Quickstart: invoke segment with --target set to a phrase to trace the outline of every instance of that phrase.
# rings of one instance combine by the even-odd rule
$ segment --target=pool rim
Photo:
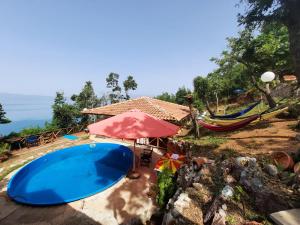
[[[11,188],[11,184],[14,178],[19,172],[20,171],[31,164],[38,159],[39,159],[47,155],[50,155],[55,153],[61,151],[72,148],[72,147],[83,146],[89,146],[92,144],[100,145],[103,144],[111,144],[117,146],[122,146],[126,148],[134,155],[133,151],[127,146],[123,144],[114,143],[110,142],[100,142],[94,143],[96,142],[93,142],[89,143],[78,145],[71,146],[66,148],[58,149],[54,151],[48,153],[36,158],[21,167],[12,172],[15,172],[9,180],[8,184],[6,185],[7,189],[6,192],[9,198],[13,201],[24,205],[40,207],[53,206],[57,205],[61,205],[81,200],[85,198],[87,198],[102,192],[105,191],[115,185],[125,177],[127,176],[130,171],[133,167],[129,167],[127,171],[117,179],[113,182],[107,185],[99,191],[99,190],[90,193],[79,197],[70,199],[55,203],[37,203],[39,204],[34,203],[30,203],[22,201],[17,200],[13,197],[10,195],[9,190]]]

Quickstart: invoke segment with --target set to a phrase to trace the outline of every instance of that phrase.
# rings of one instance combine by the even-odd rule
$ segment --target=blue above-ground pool
[[[17,202],[32,205],[53,205],[65,203],[73,201],[87,197],[102,191],[106,189],[114,184],[127,174],[132,167],[133,161],[133,154],[130,149],[122,145],[107,143],[99,143],[97,144],[89,144],[76,146],[60,150],[43,156],[33,161],[22,168],[13,176],[9,183],[7,192],[10,198]]]

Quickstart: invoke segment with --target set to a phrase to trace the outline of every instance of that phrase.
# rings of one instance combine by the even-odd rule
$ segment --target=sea
[[[0,93],[0,102],[3,108],[6,113],[7,118],[8,118],[13,122],[6,124],[0,124],[0,136],[8,134],[12,132],[19,132],[24,128],[40,126],[38,127],[44,127],[45,123],[51,121],[52,115],[52,110],[51,106],[55,98],[50,96],[26,95],[14,94],[4,93]]]

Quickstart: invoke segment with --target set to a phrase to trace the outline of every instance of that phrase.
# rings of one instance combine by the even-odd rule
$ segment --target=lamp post
[[[275,74],[273,72],[269,71],[266,72],[261,75],[261,79],[265,84],[266,82],[266,89],[268,94],[270,94],[270,90],[269,83],[275,79]]]

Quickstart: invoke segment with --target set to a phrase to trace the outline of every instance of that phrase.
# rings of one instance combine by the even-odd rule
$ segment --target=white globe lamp
[[[273,81],[275,78],[275,74],[273,72],[269,71],[266,72],[261,75],[261,80],[266,83]]]

